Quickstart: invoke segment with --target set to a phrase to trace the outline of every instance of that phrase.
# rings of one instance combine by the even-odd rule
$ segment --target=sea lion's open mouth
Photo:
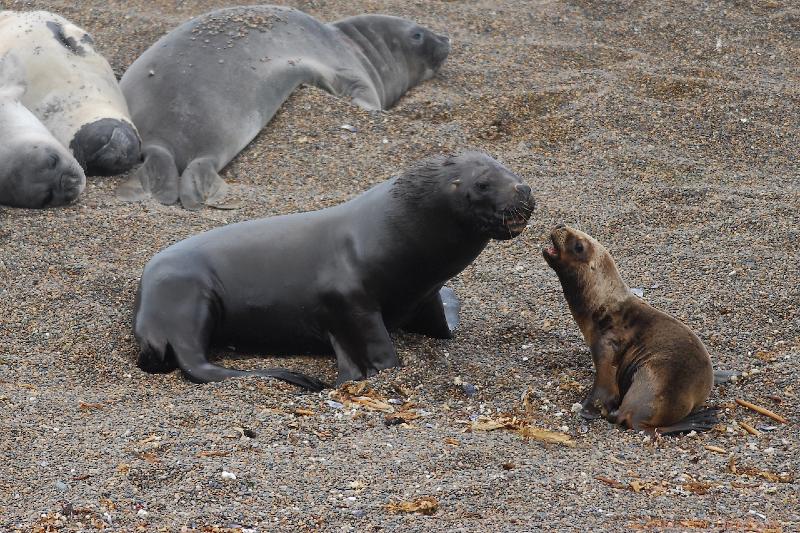
[[[509,232],[515,235],[520,234],[527,226],[528,218],[521,215],[518,215],[510,218],[506,218],[505,225]]]

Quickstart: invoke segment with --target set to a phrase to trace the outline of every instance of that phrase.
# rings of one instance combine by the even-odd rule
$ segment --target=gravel
[[[151,202],[123,205],[112,193],[124,177],[91,178],[80,202],[64,209],[34,210],[0,209],[0,531],[140,531],[406,530],[410,531],[686,529],[788,531],[800,529],[798,493],[800,304],[797,243],[800,229],[800,112],[800,9],[790,0],[740,2],[618,1],[327,1],[289,2],[325,21],[369,11],[409,17],[453,37],[453,51],[439,76],[411,91],[387,113],[368,113],[312,87],[297,90],[262,134],[223,171],[243,209],[192,212]],[[176,374],[150,375],[137,370],[130,324],[135,286],[144,264],[156,251],[198,232],[241,220],[338,204],[424,156],[467,147],[484,149],[526,178],[539,202],[528,231],[516,240],[494,243],[451,284],[463,301],[462,325],[451,342],[400,333],[393,336],[405,367],[383,372],[368,382],[376,398],[396,399],[419,415],[403,423],[384,423],[385,413],[322,394],[304,394],[287,385],[254,378],[197,386]],[[564,221],[591,233],[613,252],[623,276],[645,299],[688,323],[706,343],[717,368],[741,371],[736,381],[714,390],[709,402],[721,408],[721,424],[712,432],[675,439],[653,439],[600,422],[584,423],[571,409],[591,384],[591,358],[540,250],[550,227]],[[165,31],[189,17],[229,2],[116,0],[0,2],[0,7],[53,10],[89,30],[118,75]],[[469,431],[471,419],[514,414],[540,427],[570,434],[576,447],[526,440],[513,430]],[[334,381],[335,361],[324,357],[269,358],[220,353],[224,363],[241,368],[282,365]],[[430,497],[436,499],[431,514],[392,512],[386,506]],[[736,405],[739,397],[789,418],[785,425]],[[759,435],[747,433],[739,422],[755,427]]]

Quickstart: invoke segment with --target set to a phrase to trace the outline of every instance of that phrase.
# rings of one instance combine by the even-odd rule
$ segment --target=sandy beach
[[[410,91],[387,113],[369,113],[313,87],[297,90],[261,134],[222,172],[243,208],[192,212],[152,201],[128,204],[115,199],[114,190],[127,176],[89,178],[85,193],[75,205],[49,210],[0,209],[0,530],[5,531],[620,531],[800,531],[800,254],[800,6],[791,0],[714,1],[427,1],[311,0],[286,3],[327,22],[364,12],[408,17],[452,38],[452,53],[437,76]],[[491,243],[478,260],[450,283],[462,300],[462,323],[454,339],[445,342],[402,332],[392,335],[404,367],[380,373],[358,391],[311,394],[270,380],[250,378],[194,386],[176,372],[155,376],[138,370],[131,321],[135,289],[143,267],[157,251],[199,232],[241,220],[316,209],[340,203],[426,156],[467,148],[485,150],[527,180],[538,202],[529,227],[518,239]],[[587,423],[571,410],[592,383],[592,359],[565,302],[557,278],[540,255],[551,227],[562,221],[591,233],[613,253],[623,277],[646,301],[687,323],[706,344],[716,368],[738,371],[738,380],[713,390],[708,404],[720,408],[720,424],[711,432],[679,438],[652,438],[599,421]],[[0,1],[3,9],[50,9],[90,31],[118,77],[152,42],[188,18],[234,1]],[[219,352],[220,363],[239,368],[283,366],[333,382],[337,373],[333,357],[249,357]],[[523,423],[567,435],[572,446],[530,439],[511,429],[480,430],[494,420],[514,416]],[[785,424],[735,403],[740,398],[786,418]],[[422,498],[430,514],[403,511],[396,506]],[[396,412],[412,413],[399,425]]]

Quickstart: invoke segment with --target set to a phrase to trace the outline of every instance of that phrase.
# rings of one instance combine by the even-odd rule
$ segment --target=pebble
[[[222,471],[221,475],[222,479],[229,480],[233,480],[237,479],[237,476],[233,473],[225,471]]]
[[[68,490],[68,485],[65,483],[61,481],[56,481],[55,484],[56,489],[61,492]]]

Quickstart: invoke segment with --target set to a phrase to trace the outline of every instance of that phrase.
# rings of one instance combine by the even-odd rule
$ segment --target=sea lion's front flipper
[[[184,171],[180,178],[180,187],[179,192],[181,202],[184,208],[192,210],[198,209],[203,205],[220,209],[236,209],[240,207],[237,203],[226,200],[231,187],[219,176],[215,168],[215,161],[211,158],[205,157],[192,160]]]
[[[337,385],[350,381],[362,380],[384,369],[396,367],[400,364],[394,347],[379,311],[367,311],[347,306],[334,315],[334,323],[330,330],[329,337],[337,358],[338,374]]]
[[[421,304],[413,316],[402,328],[409,332],[421,334],[435,338],[448,339],[453,337],[453,332],[459,325],[460,302],[452,289],[443,286],[439,291],[426,301]]]
[[[129,180],[120,185],[116,190],[116,194],[119,199],[130,202],[144,200],[151,196],[155,197],[161,204],[172,205],[178,201],[178,171],[172,154],[163,147],[150,145],[143,148],[144,162]]]

